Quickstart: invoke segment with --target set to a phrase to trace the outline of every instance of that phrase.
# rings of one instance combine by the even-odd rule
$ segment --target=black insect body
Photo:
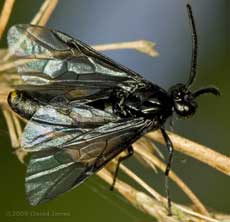
[[[97,52],[85,44],[63,33],[42,27],[30,25],[16,25],[9,30],[8,38],[9,49],[11,54],[22,59],[21,65],[16,68],[25,84],[9,94],[8,103],[16,113],[29,120],[24,130],[21,142],[21,146],[26,150],[32,152],[31,158],[27,168],[26,183],[26,191],[31,204],[36,205],[51,199],[77,186],[121,152],[127,148],[128,156],[119,159],[113,182],[114,186],[120,162],[133,154],[132,144],[145,133],[152,130],[160,129],[165,140],[169,153],[169,158],[165,174],[167,178],[171,166],[173,151],[173,146],[164,128],[164,123],[174,112],[180,117],[189,117],[195,113],[197,106],[195,99],[201,94],[208,93],[219,95],[219,91],[213,87],[203,88],[191,93],[190,89],[196,74],[197,37],[190,5],[188,10],[193,30],[193,62],[189,79],[186,84],[178,84],[167,91],[144,79],[138,74],[118,64]],[[169,197],[169,214],[171,214],[171,203]],[[166,179],[167,192],[170,196]]]

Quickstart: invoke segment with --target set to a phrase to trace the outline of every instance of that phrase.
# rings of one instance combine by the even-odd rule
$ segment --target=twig
[[[159,54],[155,49],[155,43],[151,42],[152,41],[142,40],[136,40],[138,41],[123,42],[107,44],[97,45],[92,46],[95,50],[102,51],[114,50],[127,49],[133,49],[145,54],[146,54],[153,57],[156,56],[160,55]]]
[[[17,114],[16,116],[13,112],[12,115],[12,116],[14,124],[16,130],[17,136],[19,142],[21,141],[22,133],[22,128],[19,120],[20,116],[19,118]],[[15,152],[15,153],[20,161],[20,162],[24,164],[26,162],[24,161],[26,156],[27,156],[27,152],[23,149],[20,147],[16,149]]]
[[[143,44],[137,44],[135,47],[135,43],[140,41],[128,42],[113,43],[109,44],[97,45],[91,46],[95,49],[99,51],[117,50],[116,49],[117,46],[120,49],[133,49],[138,50],[143,53],[149,55],[155,56],[159,54],[155,51],[155,50],[151,44],[149,44],[149,41],[144,40],[140,40],[143,41]],[[5,62],[1,64],[0,68],[0,72],[8,71],[9,70],[16,67],[27,63],[33,61],[30,59],[43,58],[50,57],[50,54],[37,54],[30,58],[29,56],[25,58],[21,59],[18,59],[14,61]],[[6,57],[10,58],[9,57],[8,53],[3,60],[4,62]],[[153,44],[155,43],[150,42]],[[59,53],[58,51],[57,54]],[[146,41],[146,45],[145,43]]]
[[[17,116],[13,114],[12,115],[13,120],[15,127],[16,131],[18,140],[20,141],[21,140],[22,132],[22,128],[19,120]]]
[[[58,3],[58,0],[48,0],[44,1],[44,2],[40,8],[38,12],[33,19],[32,18],[31,24],[43,26],[46,24],[50,17],[53,12],[53,11]]]
[[[48,6],[46,11],[45,11],[38,24],[38,25],[43,26],[45,26],[47,23],[49,19],[56,7],[58,3],[58,0],[51,0],[49,6]]]
[[[0,39],[1,39],[4,32],[9,19],[11,14],[12,10],[15,0],[5,0],[5,1],[0,17]]]
[[[201,218],[202,219],[212,222],[220,222],[217,220],[209,217],[195,212],[188,209],[187,208],[177,204],[175,206],[173,209],[173,217],[168,217],[166,208],[162,203],[162,202],[155,200],[146,194],[135,189],[131,186],[124,182],[118,179],[117,180],[114,188],[129,201],[132,205],[145,213],[146,213],[158,219],[157,220],[157,221],[162,222],[176,222],[180,221],[183,222],[187,221],[194,222],[199,222]],[[101,170],[97,173],[99,177],[109,184],[111,184],[113,180],[113,175],[105,168]]]
[[[40,8],[38,12],[33,19],[32,18],[31,24],[44,26],[47,22],[56,6],[58,2],[58,0],[45,0],[41,7]],[[3,58],[3,59],[1,60],[6,61],[10,58],[10,54],[8,52]]]
[[[12,116],[9,110],[8,110],[4,107],[2,107],[2,111],[7,124],[8,129],[11,141],[11,144],[13,148],[17,148],[20,147],[19,137],[18,139],[15,129],[14,122],[12,118]]]
[[[198,198],[184,182],[172,171],[170,171],[169,176],[184,192],[193,203],[197,210],[201,213],[208,216],[209,214],[207,210],[200,200]],[[146,160],[150,161],[150,162],[156,166],[161,170],[164,172],[166,168],[166,165],[161,161],[154,155],[153,155],[143,147],[138,143],[140,142],[136,142],[133,146],[137,154]]]
[[[172,218],[174,217],[168,218],[167,216],[167,212],[164,206],[159,202],[151,198],[147,195],[143,193],[138,191],[131,186],[124,182],[118,179],[117,180],[114,188],[123,196],[135,207],[148,214],[156,218],[169,219],[166,221],[170,222],[174,222],[177,221]],[[111,173],[109,173],[109,171],[104,168],[97,173],[97,175],[109,184],[112,184],[113,177]]]
[[[12,148],[14,149],[14,153],[15,153],[20,162],[24,164],[25,157],[27,156],[27,152],[20,147],[20,140],[22,133],[22,131],[20,123],[17,116],[6,108],[7,107],[3,106],[2,109],[3,114],[6,121],[10,137],[11,143]]]
[[[21,65],[26,64],[32,61],[31,59],[16,59],[18,60],[6,62],[1,64],[0,68],[0,72],[4,72],[16,67]]]
[[[3,58],[6,54],[7,52],[8,54],[8,49],[4,48],[0,48],[0,58]]]
[[[12,89],[9,87],[7,87],[1,86],[0,97],[0,104],[7,104],[7,98],[9,93]]]
[[[41,17],[46,9],[47,9],[50,3],[50,0],[45,0],[41,6],[39,10],[35,15],[33,19],[31,20],[30,24],[37,25],[39,22],[41,18]]]
[[[215,214],[215,218],[221,221],[222,222],[230,222],[230,215],[219,214]]]
[[[207,164],[212,167],[227,175],[230,175],[230,158],[222,154],[218,153],[212,149],[209,148],[205,146],[192,141],[175,134],[170,132],[167,132],[169,136],[173,143],[175,150],[192,157],[202,162]],[[165,144],[164,140],[162,137],[161,133],[159,131],[155,131],[147,134],[146,137],[147,137],[155,141]]]
[[[188,209],[187,208],[177,204],[176,206],[179,210],[183,211],[183,212],[195,217],[197,217],[203,220],[211,222],[221,222],[221,221],[207,216],[197,213]]]
[[[29,154],[22,148],[17,148],[19,149],[15,149],[15,153],[17,157],[22,164],[25,164],[25,157]]]
[[[141,186],[148,192],[157,200],[162,202],[166,199],[164,198],[151,187],[147,184],[139,177],[134,173],[122,164],[121,163],[119,168],[126,174],[131,178],[137,183]]]

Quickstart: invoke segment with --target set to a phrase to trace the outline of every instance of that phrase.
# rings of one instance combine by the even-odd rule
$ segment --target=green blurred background
[[[59,29],[91,44],[96,44],[143,39],[151,40],[156,42],[160,57],[154,58],[129,50],[105,53],[117,61],[137,71],[147,78],[167,89],[171,85],[187,79],[189,70],[191,54],[191,34],[188,23],[185,6],[186,2],[181,0],[119,0],[115,1],[109,0],[99,0],[95,1],[85,0],[68,0],[60,2],[48,24],[49,27]],[[205,96],[199,99],[200,106],[195,116],[191,119],[184,121],[176,121],[175,132],[200,143],[214,148],[218,151],[229,156],[230,152],[229,144],[230,124],[230,5],[228,0],[196,0],[190,1],[192,5],[199,35],[199,65],[197,81],[194,88],[211,84],[216,85],[221,89],[222,95],[219,99],[211,96]],[[20,163],[12,152],[7,129],[1,113],[0,116],[0,173],[1,177],[0,188],[0,221],[7,221],[88,221],[149,221],[153,219],[138,211],[134,208],[116,192],[110,192],[108,185],[95,176],[90,179],[78,188],[46,204],[35,207],[30,207],[25,197],[24,186],[25,167]],[[230,213],[230,181],[228,177],[195,160],[176,153],[174,160],[173,168],[184,180],[209,208],[225,213]],[[20,0],[16,2],[8,27],[17,23],[29,23],[33,16],[38,10],[43,1]],[[164,194],[164,177],[162,173],[156,174],[140,165],[132,158],[125,163],[135,172],[160,192]],[[182,203],[188,203],[188,199],[184,195],[172,182],[171,189],[173,200]],[[1,47],[6,47],[6,35],[1,42]],[[123,179],[129,181],[124,175],[120,174]],[[161,151],[166,153],[163,145]],[[0,0],[0,8],[4,1]]]

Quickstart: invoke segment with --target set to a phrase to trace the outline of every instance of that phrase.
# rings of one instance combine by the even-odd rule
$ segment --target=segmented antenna
[[[192,34],[192,58],[190,72],[189,78],[186,84],[184,85],[188,88],[191,87],[191,86],[195,80],[197,67],[197,59],[198,45],[198,41],[196,29],[195,23],[192,11],[191,5],[188,4],[186,5],[189,18]]]

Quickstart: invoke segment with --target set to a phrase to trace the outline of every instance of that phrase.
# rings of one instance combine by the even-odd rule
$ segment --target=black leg
[[[119,158],[117,164],[113,179],[113,182],[110,188],[111,192],[113,190],[116,182],[117,174],[118,176],[119,167],[121,162],[127,159],[131,156],[132,156],[134,152],[132,146],[129,146],[127,149],[128,153],[127,155]]]
[[[170,216],[172,215],[171,206],[171,200],[169,186],[168,176],[170,171],[173,157],[173,151],[174,151],[172,142],[171,141],[164,128],[161,128],[161,132],[164,139],[166,143],[167,148],[169,152],[169,157],[166,168],[165,173],[165,185],[168,201],[168,215]]]

